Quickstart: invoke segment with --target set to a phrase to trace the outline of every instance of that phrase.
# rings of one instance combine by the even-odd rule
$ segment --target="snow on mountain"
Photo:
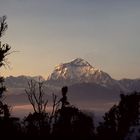
[[[47,81],[45,82],[48,86],[45,91],[46,95],[50,102],[52,101],[52,93],[53,93],[57,94],[60,99],[61,97],[61,87],[67,85],[69,88],[68,95],[68,99],[73,105],[83,108],[81,109],[89,110],[93,111],[94,109],[95,114],[101,117],[105,111],[106,111],[119,101],[119,97],[120,91],[124,91],[126,93],[131,91],[140,89],[140,79],[132,80],[128,79],[118,80],[113,79],[110,75],[94,67],[86,61],[80,58],[78,58],[74,60],[73,61],[56,66],[54,70],[50,76],[49,76]],[[28,81],[33,80],[38,80],[39,78],[40,77],[41,80],[45,80],[43,77],[17,76],[18,77],[11,76],[6,78],[5,79],[5,83],[7,88],[7,92],[5,93],[6,97],[6,101],[10,105],[18,105],[29,104],[28,98],[27,97],[25,93],[25,89],[26,89],[28,85]]]
[[[86,61],[84,59],[78,58],[72,61],[67,63],[61,64],[55,67],[54,71],[52,73],[48,78],[48,83],[52,84],[65,85],[63,84],[72,85],[78,83],[94,83],[99,84],[105,86],[111,85],[115,83],[116,81],[113,79],[106,73],[92,66]]]
[[[107,99],[105,100],[108,101],[114,102],[119,96],[121,90],[125,93],[131,92],[135,90],[140,92],[140,79],[136,79],[132,80],[128,79],[118,80],[113,79],[110,75],[94,67],[86,61],[84,59],[78,58],[74,60],[73,61],[56,66],[54,70],[45,83],[47,84],[47,93],[52,94],[50,93],[55,93],[60,95],[62,86],[69,86],[69,97],[73,100],[77,99],[75,102],[82,100],[85,102],[85,101],[87,97],[87,104],[89,104],[89,99],[91,99],[92,104],[97,100],[98,102],[103,99]],[[45,80],[43,77],[39,76],[34,77],[26,76],[20,76],[16,77],[12,76],[8,76],[10,77],[5,78],[5,82],[7,89],[7,94],[6,92],[8,102],[17,102],[17,97],[20,102],[27,100],[25,93],[25,89],[26,89],[28,85],[28,81],[33,80],[37,80],[40,78],[41,80]]]
[[[62,64],[57,65],[54,70],[50,75],[47,80],[47,81],[49,88],[56,90],[58,90],[63,86],[65,85],[70,86],[75,84],[90,83],[97,84],[101,86],[113,89],[120,91],[129,92],[136,90],[136,91],[140,91],[140,79],[136,79],[132,80],[128,79],[117,80],[113,79],[110,75],[101,70],[94,67],[86,61],[84,59],[78,58],[70,62]],[[46,80],[41,76],[36,76],[34,77],[21,75],[16,77],[12,76],[6,77],[5,80],[6,86],[9,88],[21,88],[25,89],[27,86],[28,81],[33,80]]]

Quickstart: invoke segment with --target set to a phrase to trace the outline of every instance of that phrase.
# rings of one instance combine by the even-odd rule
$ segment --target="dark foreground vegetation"
[[[140,100],[140,93],[136,92],[126,95],[122,94],[120,95],[121,99],[118,105],[114,105],[103,117],[103,121],[99,123],[98,127],[94,127],[93,117],[88,115],[77,108],[71,105],[67,100],[66,94],[66,90],[63,91],[63,89],[67,89],[67,87],[62,87],[62,98],[59,100],[57,100],[57,96],[53,95],[53,107],[51,112],[47,112],[44,107],[47,107],[42,97],[43,93],[39,90],[38,95],[33,89],[33,93],[32,97],[27,98],[31,98],[30,101],[34,107],[34,112],[29,114],[22,121],[18,118],[12,117],[9,110],[8,105],[1,103],[0,110],[0,133],[2,137],[21,138],[43,139],[49,139],[47,140],[56,139],[76,139],[81,140],[79,139],[90,140],[127,140],[126,138],[132,126],[139,126]],[[31,91],[27,94],[32,94]],[[140,139],[140,137],[137,138]]]
[[[12,117],[11,115],[10,108],[8,104],[4,103],[4,98],[3,94],[6,90],[6,87],[4,85],[4,78],[0,76],[0,139],[12,138],[25,139],[29,138],[32,139],[38,139],[42,140],[44,139],[48,140],[55,139],[74,139],[81,140],[79,139],[92,140],[127,140],[127,136],[132,126],[139,126],[140,101],[140,92],[134,92],[130,94],[126,95],[122,94],[120,96],[120,102],[112,107],[103,117],[103,121],[99,123],[99,124],[95,129],[94,124],[93,117],[88,115],[70,104],[67,98],[67,94],[68,88],[66,86],[62,88],[62,97],[60,100],[54,93],[52,96],[53,103],[51,112],[47,112],[46,110],[48,102],[44,97],[45,93],[44,86],[44,82],[40,81],[29,81],[28,85],[28,89],[24,90],[33,108],[34,112],[29,114],[22,121],[20,118]],[[5,32],[8,27],[6,20],[6,16],[2,16],[4,17],[0,17],[0,67],[5,66],[7,63],[5,58],[9,53],[11,47],[7,44],[2,43],[1,39]],[[140,139],[138,136],[137,139]]]

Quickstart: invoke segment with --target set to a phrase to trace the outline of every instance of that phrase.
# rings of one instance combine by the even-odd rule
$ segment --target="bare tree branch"
[[[46,111],[46,107],[48,102],[48,100],[45,100],[44,95],[45,97],[44,86],[44,82],[41,82],[39,78],[39,82],[38,82],[34,80],[29,81],[28,84],[28,89],[25,90],[26,93],[28,97],[28,99],[32,106],[35,112],[40,113],[42,113]]]

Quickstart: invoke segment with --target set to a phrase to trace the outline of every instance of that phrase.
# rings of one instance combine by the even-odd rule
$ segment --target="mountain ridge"
[[[109,88],[117,88],[121,91],[128,92],[132,92],[130,91],[136,90],[140,91],[140,78],[134,79],[125,78],[118,80],[117,80],[113,78],[107,73],[101,70],[94,67],[88,62],[85,60],[81,58],[77,58],[67,63],[62,63],[58,65],[55,67],[53,72],[48,76],[47,80],[41,76],[28,76],[22,75],[15,77],[17,76],[10,76],[5,78],[5,82],[7,87],[22,87],[26,88],[27,86],[27,82],[30,80],[38,80],[39,78],[44,81],[46,81],[47,84],[52,87],[61,87],[65,85],[70,86],[75,84],[84,83],[93,83],[98,84],[101,86]]]
[[[61,64],[55,67],[54,71],[51,73],[47,80],[50,84],[54,83],[57,84],[57,82],[60,86],[60,82],[62,86],[65,82],[65,84],[70,85],[78,83],[97,83],[106,86],[106,83],[111,84],[116,81],[110,76],[110,75],[102,71],[101,70],[94,67],[86,61],[84,59],[78,58],[72,61],[67,63]]]
[[[54,71],[51,73],[56,77],[51,78],[52,74],[45,82],[47,87],[45,91],[47,97],[51,102],[52,93],[55,93],[60,99],[61,97],[61,90],[62,86],[68,86],[69,88],[68,94],[68,98],[73,105],[79,106],[86,109],[90,108],[100,110],[108,110],[111,106],[119,101],[119,96],[121,92],[127,93],[131,92],[135,90],[140,91],[140,79],[126,79],[116,80],[112,78],[109,74],[92,66],[86,61],[79,58],[67,63],[61,64],[55,67]],[[6,101],[12,105],[18,104],[29,104],[28,98],[27,97],[25,93],[25,90],[28,86],[28,81],[32,80],[36,80],[40,77],[37,77],[23,76],[24,75],[16,77],[12,76],[8,77],[5,79],[5,83],[8,89],[6,94],[7,96]],[[71,74],[72,72],[73,76],[71,78]],[[42,80],[46,80],[43,77]]]

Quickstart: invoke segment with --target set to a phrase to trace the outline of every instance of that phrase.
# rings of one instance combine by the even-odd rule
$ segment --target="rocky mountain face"
[[[103,71],[94,67],[84,60],[85,59],[78,58],[68,63],[61,64],[55,67],[54,71],[50,75],[47,80],[48,84],[57,86],[61,86],[66,85],[71,86],[75,84],[79,84],[88,83],[97,84],[104,87],[108,88],[117,89],[121,91],[128,92],[135,91],[133,90],[140,91],[140,79],[127,79],[117,80],[113,79],[110,75]]]
[[[86,61],[80,58],[78,58],[68,63],[61,64],[55,67],[54,71],[52,73],[48,78],[48,84],[55,84],[56,86],[71,85],[82,83],[94,83],[107,87],[111,85],[116,84],[116,80],[112,79],[110,75],[92,66]]]

